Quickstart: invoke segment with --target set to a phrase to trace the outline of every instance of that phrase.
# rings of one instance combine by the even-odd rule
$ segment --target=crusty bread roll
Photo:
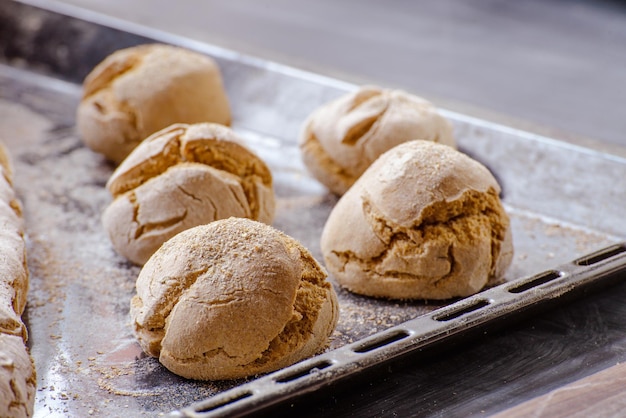
[[[21,317],[26,305],[26,298],[29,280],[27,267],[21,207],[15,195],[12,185],[12,174],[8,154],[0,143],[0,417],[32,417],[34,404],[36,383],[36,372],[25,343],[27,339],[27,331]]]
[[[216,124],[203,123],[191,125],[176,124],[154,134],[143,142],[126,158],[109,179],[107,186],[114,199],[103,213],[103,224],[117,252],[137,264],[142,265],[162,243],[179,232],[191,227],[232,216],[249,218],[271,224],[275,210],[275,198],[270,171],[263,161],[245,146],[242,141],[230,128]]]
[[[85,144],[118,164],[145,138],[153,133],[174,123],[188,123],[213,122],[228,125],[231,119],[229,103],[223,85],[220,71],[215,61],[204,55],[177,47],[160,44],[148,44],[120,50],[109,56],[94,68],[84,81],[84,93],[77,110],[77,128]]]
[[[341,198],[333,209],[323,230],[321,246],[326,265],[339,284],[356,293],[378,297],[401,299],[444,299],[467,296],[480,290],[490,281],[500,279],[513,258],[513,246],[509,219],[499,199],[500,187],[488,169],[476,161],[450,147],[426,141],[410,141],[395,147],[382,155]]]
[[[229,218],[183,231],[168,241],[153,255],[140,272],[136,285],[137,295],[132,299],[130,311],[136,335],[145,352],[159,358],[160,362],[171,371],[186,378],[208,380],[233,379],[276,370],[310,356],[325,347],[338,319],[338,304],[334,290],[326,278],[326,272],[304,247],[292,238],[267,225],[244,218]]]
[[[411,140],[419,139],[432,141],[455,147],[456,145],[450,123],[438,113],[437,109],[428,101],[400,90],[392,90],[369,86],[365,86],[354,92],[345,95],[322,106],[312,113],[304,123],[300,136],[300,148],[303,162],[312,175],[335,194],[342,195],[380,154],[399,144]]]

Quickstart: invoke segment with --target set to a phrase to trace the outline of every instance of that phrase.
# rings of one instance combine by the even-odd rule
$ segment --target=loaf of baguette
[[[26,304],[26,296],[28,289],[28,272],[26,260],[21,207],[16,197],[12,184],[12,174],[8,156],[4,147],[0,143],[0,417],[30,417],[33,413],[36,383],[36,374],[33,362],[26,347],[27,331],[21,317]]]

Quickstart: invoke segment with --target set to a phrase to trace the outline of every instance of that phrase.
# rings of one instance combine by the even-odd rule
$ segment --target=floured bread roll
[[[114,172],[106,185],[114,198],[103,214],[103,224],[117,252],[137,264],[143,264],[161,244],[179,232],[191,227],[232,216],[248,218],[271,224],[275,210],[275,199],[270,170],[262,160],[247,148],[231,129],[217,124],[203,123],[191,125],[176,124],[154,134],[141,143]]]
[[[218,66],[212,59],[201,54],[180,48],[161,44],[149,44],[118,50],[98,64],[86,78],[83,85],[84,93],[77,111],[77,125],[79,133],[86,145],[118,164],[145,138],[153,133],[174,123],[189,123],[212,122],[228,125],[231,117],[229,105]]]
[[[36,384],[36,372],[26,347],[27,331],[21,317],[26,305],[29,277],[27,266],[22,215],[21,207],[15,195],[12,185],[12,174],[7,152],[0,143],[0,417],[27,417],[33,414]]]
[[[343,96],[319,108],[305,121],[300,136],[300,146],[303,162],[312,175],[335,194],[342,195],[379,155],[402,142],[418,139],[436,142],[455,147],[452,128],[448,121],[438,113],[436,108],[428,101],[400,90],[390,90],[367,86]]]
[[[268,372],[287,366],[312,355],[325,347],[338,319],[338,304],[334,290],[326,278],[327,274],[307,250],[292,238],[265,224],[242,218],[229,218],[183,231],[168,241],[150,258],[141,271],[136,284],[137,294],[132,300],[130,311],[136,335],[145,352],[155,357],[172,372],[187,378],[207,380],[232,379]]]
[[[354,292],[370,296],[401,299],[442,299],[467,296],[481,290],[489,281],[501,278],[512,259],[513,249],[509,219],[503,208],[499,198],[500,187],[488,169],[476,161],[450,147],[426,141],[410,141],[394,148],[382,155],[340,199],[329,216],[321,237],[321,246],[328,270],[333,274],[339,284]]]

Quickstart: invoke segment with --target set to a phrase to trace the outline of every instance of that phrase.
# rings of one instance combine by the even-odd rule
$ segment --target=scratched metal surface
[[[25,208],[31,288],[26,316],[30,332],[30,344],[39,374],[35,416],[112,416],[166,413],[238,385],[243,382],[192,382],[175,376],[141,353],[129,327],[128,308],[139,269],[114,253],[100,225],[100,215],[111,199],[104,186],[114,167],[82,145],[74,130],[74,112],[80,96],[81,79],[95,64],[115,49],[154,40],[178,44],[215,56],[222,70],[234,114],[233,128],[244,137],[273,170],[279,207],[274,226],[300,240],[320,261],[319,234],[336,199],[306,173],[300,161],[296,141],[301,122],[314,108],[355,86],[240,55],[234,52],[140,28],[124,27],[117,22],[101,22],[120,27],[113,29],[89,21],[93,16],[70,17],[6,0],[0,0],[0,135],[14,158],[16,188]],[[502,184],[504,201],[512,219],[516,255],[505,279],[512,280],[539,272],[625,239],[626,223],[623,218],[626,184],[626,158],[589,148],[583,148],[444,111],[453,123],[460,148],[489,167]],[[424,302],[390,302],[354,296],[338,288],[341,306],[340,321],[329,349],[345,345],[442,306]]]

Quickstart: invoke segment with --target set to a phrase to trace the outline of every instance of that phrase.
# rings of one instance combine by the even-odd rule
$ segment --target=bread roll
[[[193,228],[180,233],[168,241],[153,255],[140,272],[136,285],[137,294],[132,300],[130,311],[136,335],[145,352],[155,357],[171,371],[186,378],[208,380],[239,378],[272,371],[289,365],[312,355],[325,347],[338,319],[337,298],[324,270],[304,247],[292,238],[265,224],[242,218],[229,218]]]
[[[488,282],[501,278],[512,259],[513,251],[510,221],[499,199],[500,187],[488,169],[476,161],[450,147],[426,141],[411,141],[400,145],[383,154],[340,199],[329,216],[321,237],[321,246],[326,265],[339,284],[354,292],[370,296],[399,299],[444,299],[467,296],[481,290]]]
[[[120,50],[109,56],[94,68],[84,81],[84,93],[77,110],[77,128],[85,144],[118,164],[146,137],[174,123],[214,122],[226,125],[230,124],[230,109],[219,68],[211,58],[195,52],[172,46],[160,44],[148,44]]]
[[[103,224],[117,252],[137,264],[142,265],[160,245],[177,233],[191,227],[232,216],[249,218],[271,224],[275,210],[275,200],[271,174],[264,162],[245,146],[232,130],[222,125],[205,123],[192,125],[176,124],[154,134],[137,147],[115,171],[106,184],[114,199],[103,213]]]
[[[26,346],[27,331],[21,317],[26,305],[29,278],[27,267],[21,206],[16,198],[12,185],[12,173],[7,152],[0,143],[0,417],[32,417],[34,404],[36,383],[36,372]]]
[[[303,162],[313,176],[337,195],[342,195],[380,154],[399,144],[411,140],[419,139],[432,141],[455,147],[452,128],[448,121],[438,113],[436,108],[428,101],[400,90],[392,90],[369,86],[365,86],[320,107],[305,121],[300,136],[300,146]]]

